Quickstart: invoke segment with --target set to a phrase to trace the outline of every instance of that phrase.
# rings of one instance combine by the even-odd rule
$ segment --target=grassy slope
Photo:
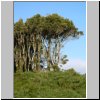
[[[72,69],[69,70],[65,72],[41,72],[37,73],[31,72],[18,73],[14,74],[14,97],[17,98],[85,98],[86,96],[86,83],[85,76],[81,75],[77,73]]]

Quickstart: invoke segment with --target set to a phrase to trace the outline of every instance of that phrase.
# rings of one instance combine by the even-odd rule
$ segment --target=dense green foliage
[[[72,69],[70,69],[64,72],[48,72],[50,71],[46,72],[27,72],[21,73],[19,72],[14,74],[14,97],[17,98],[85,98],[86,96],[86,77],[85,75],[81,75],[77,73]]]

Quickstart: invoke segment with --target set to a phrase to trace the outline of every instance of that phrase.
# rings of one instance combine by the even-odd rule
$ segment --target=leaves
[[[65,55],[61,58],[62,64],[66,64],[69,60],[67,59],[67,55]]]

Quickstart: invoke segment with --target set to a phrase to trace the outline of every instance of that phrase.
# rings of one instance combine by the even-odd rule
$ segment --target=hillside
[[[70,69],[64,72],[31,72],[15,73],[14,76],[14,98],[85,98],[86,96],[86,79],[85,75],[81,75],[77,73],[72,69]]]

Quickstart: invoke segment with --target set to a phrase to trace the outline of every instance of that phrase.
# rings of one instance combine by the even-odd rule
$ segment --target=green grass
[[[17,98],[85,98],[86,96],[86,79],[84,75],[81,75],[77,73],[72,69],[69,70],[64,72],[34,72],[15,73],[14,76],[14,97]]]

